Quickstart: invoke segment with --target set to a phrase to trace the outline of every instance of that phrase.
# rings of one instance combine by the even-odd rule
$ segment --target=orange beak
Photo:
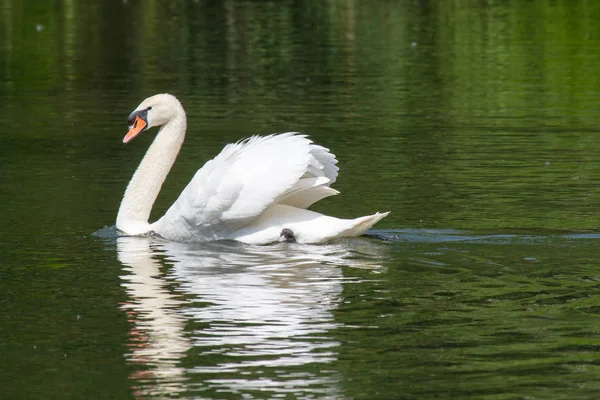
[[[138,116],[136,116],[135,121],[126,135],[123,140],[123,143],[127,143],[133,139],[146,127],[147,123],[146,121]]]

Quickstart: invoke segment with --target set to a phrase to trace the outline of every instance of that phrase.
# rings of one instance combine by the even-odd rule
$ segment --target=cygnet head
[[[165,124],[176,117],[178,113],[182,113],[183,109],[179,101],[175,96],[166,93],[155,95],[146,99],[129,115],[128,119],[129,131],[123,139],[123,143],[127,143],[135,138],[141,132],[155,126],[160,126]]]

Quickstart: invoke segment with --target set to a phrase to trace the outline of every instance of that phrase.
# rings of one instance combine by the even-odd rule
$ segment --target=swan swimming
[[[328,149],[315,144],[305,135],[294,132],[251,137],[242,141],[225,146],[221,153],[201,167],[164,216],[154,223],[148,222],[153,205],[183,143],[187,125],[185,111],[177,98],[169,94],[158,94],[144,100],[128,117],[129,130],[122,142],[127,144],[143,131],[156,126],[161,127],[127,186],[116,218],[116,228],[124,234],[133,236],[154,233],[167,240],[185,242],[231,239],[250,244],[264,244],[279,241],[305,243],[317,243],[336,238],[361,235],[390,212],[379,213],[354,219],[339,219],[308,210],[313,203],[340,192],[331,188],[338,174],[337,159]]]

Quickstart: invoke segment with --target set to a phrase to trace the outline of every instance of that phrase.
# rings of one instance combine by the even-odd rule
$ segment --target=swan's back
[[[153,224],[153,229],[168,239],[183,241],[220,239],[229,237],[232,233],[244,227],[260,216],[270,206],[280,204],[301,208],[306,208],[321,199],[339,192],[329,187],[337,178],[338,170],[336,157],[328,149],[315,144],[304,135],[291,132],[261,137],[257,136],[226,146],[219,155],[205,164],[196,174],[177,200],[160,220]]]

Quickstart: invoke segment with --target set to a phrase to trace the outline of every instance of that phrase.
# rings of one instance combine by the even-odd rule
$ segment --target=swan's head
[[[132,140],[140,133],[145,130],[155,126],[160,126],[165,124],[177,116],[177,114],[183,112],[183,108],[177,98],[169,94],[158,94],[146,99],[129,115],[128,120],[129,130],[122,142],[127,143]]]

